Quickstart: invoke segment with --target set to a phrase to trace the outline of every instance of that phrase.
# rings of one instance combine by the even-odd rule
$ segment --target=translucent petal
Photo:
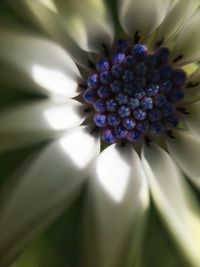
[[[184,27],[180,33],[177,37],[176,44],[173,52],[173,56],[176,57],[181,55],[183,56],[181,60],[179,62],[183,64],[189,63],[191,62],[200,60],[200,52],[199,48],[200,44],[199,27],[200,23],[200,11],[198,8],[198,11],[192,16],[190,18],[184,26]]]
[[[68,98],[76,96],[78,92],[77,90],[78,86],[78,79],[80,79],[80,74],[75,64],[66,52],[60,47],[47,39],[31,34],[23,33],[19,31],[10,30],[3,28],[0,31],[1,36],[0,51],[0,58],[12,65],[14,70],[17,69],[23,73],[32,79],[39,87],[43,94],[50,95],[57,95],[64,96]],[[10,81],[14,75],[14,81],[16,80],[20,82],[15,73],[11,72],[10,75]]]
[[[23,94],[26,94],[27,96],[31,95],[35,95],[40,97],[46,95],[47,92],[42,87],[35,83],[30,75],[22,70],[18,68],[13,64],[12,63],[4,62],[3,63],[3,59],[0,64],[0,87],[1,99],[8,95],[9,97],[5,100],[9,100],[7,102],[15,95],[19,96]]]
[[[63,72],[54,68],[50,68],[38,65],[34,65],[32,68],[32,77],[33,79],[38,85],[48,89],[48,90],[54,94],[62,95],[63,96],[69,98],[73,97],[78,93],[77,90],[78,84],[77,86],[77,81],[74,80],[70,78]]]
[[[199,0],[189,0],[191,1],[185,0],[178,0],[170,10],[163,21],[158,30],[157,37],[158,40],[164,39],[165,40],[169,38],[174,36],[183,26],[184,28],[184,24],[192,14],[198,8],[199,4]]]
[[[104,0],[95,1],[97,0],[86,0],[83,2],[71,0],[66,1],[62,0],[58,0],[56,3],[57,8],[60,15],[68,33],[82,49],[92,52],[102,51],[102,43],[111,46],[113,39],[114,35],[114,31],[112,23],[110,14],[108,14],[106,6]]]
[[[79,126],[82,122],[84,118],[83,115],[83,109],[82,105],[78,102],[74,100],[70,100],[59,102],[55,102],[48,100],[43,101],[28,102],[5,109],[2,110],[0,116],[0,150],[24,145],[31,144],[57,136],[61,134],[61,132],[66,130],[72,127]]]
[[[123,28],[128,34],[132,36],[138,31],[140,36],[145,37],[151,33],[152,31],[156,29],[163,19],[169,7],[169,5],[171,1],[169,0],[150,0],[152,1],[146,0],[141,1],[139,0],[118,0],[119,4],[118,10],[120,22]]]
[[[17,14],[22,17],[28,22],[33,24],[41,30],[41,29],[54,39],[65,48],[72,54],[74,59],[80,64],[84,66],[87,64],[88,57],[76,44],[67,34],[63,24],[62,25],[61,17],[58,12],[57,8],[53,0],[48,0],[49,3],[47,3],[47,0],[37,0],[33,1],[21,0],[11,1],[13,0],[7,0],[7,1]]]
[[[147,178],[148,177],[152,195],[154,202],[166,225],[175,239],[184,255],[192,265],[196,267],[200,266],[200,211],[197,207],[197,201],[194,199],[189,187],[170,156],[167,152],[155,145],[151,145],[151,147],[146,147],[145,145],[142,155],[142,160],[145,170]]]
[[[86,65],[89,57],[82,49],[89,51],[93,51],[99,49],[99,40],[101,45],[102,42],[111,43],[113,36],[113,27],[102,0],[99,1],[91,0],[84,1],[84,3],[70,0],[66,2],[62,0],[56,1],[51,1],[51,6],[43,0],[37,0],[33,1],[25,0],[17,0],[14,2],[9,0],[11,6],[22,16],[26,18],[26,20],[30,20],[41,28],[68,50],[76,61],[78,63],[84,66]]]
[[[99,141],[94,138],[86,131],[85,127],[81,127],[70,131],[60,139],[46,146],[41,152],[37,154],[23,166],[19,172],[4,186],[2,193],[2,204],[0,208],[0,229],[1,233],[0,244],[0,266],[6,266],[26,244],[42,231],[46,227],[56,219],[67,207],[78,192],[80,187],[84,181],[88,171],[88,167],[93,159],[100,151]]]
[[[112,145],[104,150],[97,159],[94,167],[92,173],[89,186],[88,197],[84,216],[85,220],[83,233],[85,234],[84,247],[86,263],[86,267],[100,267],[129,266],[129,264],[136,264],[140,255],[142,238],[145,225],[145,220],[149,202],[148,188],[140,160],[136,152],[130,148],[125,148],[119,149],[116,145]]]
[[[191,180],[200,190],[200,166],[199,162],[200,154],[200,141],[196,138],[190,133],[186,131],[175,131],[174,134],[176,138],[174,139],[168,139],[167,142],[168,149],[170,153],[181,169]]]

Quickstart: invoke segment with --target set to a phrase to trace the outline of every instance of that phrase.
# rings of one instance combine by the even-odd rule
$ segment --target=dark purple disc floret
[[[99,129],[103,140],[111,144],[123,139],[132,142],[139,142],[145,137],[166,133],[177,126],[179,122],[177,105],[183,99],[185,95],[184,91],[186,83],[187,77],[186,73],[180,68],[175,68],[170,59],[170,52],[166,47],[156,48],[150,53],[144,44],[138,44],[131,46],[128,41],[122,39],[117,41],[115,46],[109,56],[99,59],[96,64],[96,71],[88,76],[87,83],[87,88],[83,93],[83,99],[87,106],[93,108],[93,122]]]

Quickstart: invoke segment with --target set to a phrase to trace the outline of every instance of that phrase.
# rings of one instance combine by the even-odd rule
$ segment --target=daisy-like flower
[[[22,251],[24,247],[62,214],[79,193],[83,184],[87,185],[85,207],[83,221],[83,266],[91,267],[141,266],[141,249],[151,201],[155,205],[164,223],[189,265],[196,267],[200,267],[200,213],[197,201],[187,179],[199,190],[200,186],[200,85],[200,69],[197,63],[200,59],[200,37],[199,33],[200,17],[199,0],[123,0],[113,1],[115,7],[113,13],[102,0],[32,0],[9,0],[5,3],[20,20],[8,19],[5,15],[1,19],[0,35],[1,81],[1,90],[6,88],[10,99],[20,91],[36,96],[34,101],[26,100],[6,105],[2,108],[0,116],[0,146],[1,152],[41,143],[43,147],[27,159],[20,168],[3,183],[0,213],[0,266],[7,266]]]

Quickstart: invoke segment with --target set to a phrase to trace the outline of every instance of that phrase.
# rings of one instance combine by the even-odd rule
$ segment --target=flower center
[[[185,72],[181,69],[175,68],[170,60],[170,54],[168,49],[164,47],[149,52],[146,46],[142,44],[138,44],[131,46],[127,40],[118,40],[112,53],[108,57],[98,60],[96,67],[96,71],[90,75],[87,80],[87,88],[83,93],[83,98],[85,103],[93,109],[93,123],[100,129],[100,133],[103,140],[109,143],[113,143],[119,140],[124,139],[134,142],[139,142],[145,137],[166,133],[170,130],[176,127],[179,123],[177,104],[184,98],[184,91],[187,77]]]

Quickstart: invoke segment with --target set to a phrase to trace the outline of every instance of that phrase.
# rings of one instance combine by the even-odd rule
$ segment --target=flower
[[[166,226],[191,266],[199,267],[200,263],[200,216],[198,204],[184,175],[199,189],[199,173],[200,140],[199,115],[200,111],[199,92],[200,69],[197,63],[200,58],[200,41],[199,34],[200,13],[198,1],[130,0],[120,0],[116,2],[117,13],[114,23],[122,25],[115,30],[111,14],[102,1],[86,0],[83,5],[80,1],[48,0],[32,0],[6,1],[15,13],[13,20],[5,16],[2,20],[0,50],[3,68],[1,74],[1,82],[12,94],[20,90],[35,96],[35,100],[23,102],[5,106],[0,116],[1,151],[12,149],[48,141],[42,149],[30,157],[14,175],[2,187],[2,205],[0,209],[0,265],[5,266],[13,260],[29,241],[40,233],[61,214],[78,194],[83,184],[87,183],[87,191],[84,221],[85,247],[85,266],[107,267],[137,265],[140,259],[141,247],[150,204],[150,195]],[[20,20],[14,20],[15,16],[19,16]],[[196,68],[190,73],[191,66]]]

